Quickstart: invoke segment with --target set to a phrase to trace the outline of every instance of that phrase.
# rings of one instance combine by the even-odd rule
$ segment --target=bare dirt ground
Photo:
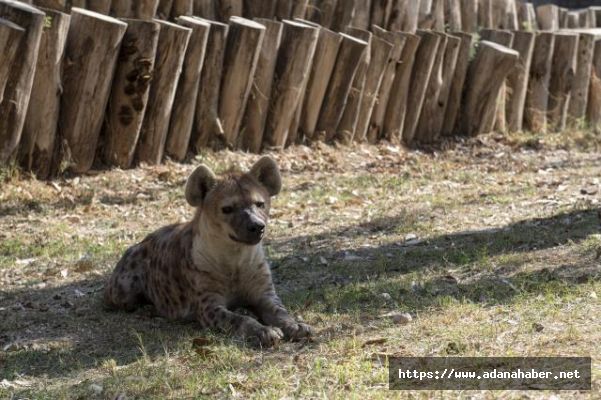
[[[601,137],[581,131],[543,137],[490,135],[479,139],[451,141],[436,149],[408,150],[390,145],[345,147],[299,147],[274,155],[283,170],[285,191],[275,200],[267,248],[279,293],[295,315],[316,327],[317,335],[312,343],[284,344],[274,350],[257,350],[217,333],[200,331],[193,323],[171,323],[156,316],[150,306],[129,314],[104,311],[101,302],[102,284],[125,248],[160,226],[192,217],[182,195],[187,176],[200,161],[221,173],[233,166],[248,168],[258,157],[235,153],[204,154],[188,164],[106,171],[44,183],[10,170],[0,171],[0,398],[122,398],[343,398],[601,398],[601,213]],[[593,356],[593,392],[388,392],[386,358],[396,356]],[[412,321],[397,325],[389,313],[409,313]]]

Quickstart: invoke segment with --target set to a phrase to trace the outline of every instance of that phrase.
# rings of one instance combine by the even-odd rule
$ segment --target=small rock
[[[95,395],[99,395],[102,394],[103,390],[103,387],[97,384],[91,384],[89,387],[89,388]]]
[[[351,253],[345,253],[344,260],[345,261],[358,261],[362,260],[362,258],[358,256]]]
[[[392,301],[392,298],[390,294],[388,293],[381,293],[380,296],[383,300],[388,301]]]
[[[405,235],[405,242],[414,241],[418,239],[418,236],[416,234],[412,233]]]
[[[537,332],[542,332],[545,328],[542,324],[538,323],[533,323],[533,329]]]
[[[384,314],[382,317],[389,318],[396,324],[399,325],[404,325],[409,323],[413,320],[412,316],[408,313],[391,312],[391,313]]]
[[[403,314],[399,314],[392,317],[394,323],[397,324],[402,325],[409,324],[413,320],[412,316],[408,313],[401,313]]]
[[[328,265],[328,261],[322,256],[320,256],[319,259],[319,263],[322,265],[326,266]]]
[[[598,297],[595,291],[594,291],[590,293],[589,296],[592,299],[596,299],[594,300],[598,299]]]
[[[581,189],[580,193],[583,195],[593,195],[597,194],[598,190],[596,187],[587,187],[589,188],[585,188]]]

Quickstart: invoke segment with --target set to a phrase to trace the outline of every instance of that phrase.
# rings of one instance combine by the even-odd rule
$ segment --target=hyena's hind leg
[[[144,285],[145,275],[143,266],[144,260],[138,258],[135,250],[129,249],[119,262],[105,286],[104,297],[104,301],[106,306],[113,309],[122,309],[128,311],[132,311],[140,305],[147,303],[148,301],[145,295]]]

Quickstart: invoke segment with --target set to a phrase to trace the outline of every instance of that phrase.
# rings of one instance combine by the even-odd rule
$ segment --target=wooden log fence
[[[574,124],[588,123],[598,131],[601,127],[601,6],[574,11],[551,5],[536,6],[520,0],[373,0],[369,1],[299,0],[134,0],[28,1],[0,0],[0,161],[0,167],[15,162],[41,179],[52,178],[65,169],[78,174],[107,166],[130,168],[140,163],[159,164],[168,158],[180,162],[206,149],[231,149],[257,153],[265,149],[281,150],[291,145],[324,141],[348,144],[352,142],[433,143],[453,135],[474,136],[493,131],[560,131]]]

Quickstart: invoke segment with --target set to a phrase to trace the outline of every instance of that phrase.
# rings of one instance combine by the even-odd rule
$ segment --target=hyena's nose
[[[248,224],[247,228],[250,233],[260,235],[258,234],[263,234],[265,231],[266,226],[264,223],[256,221],[252,221]]]

